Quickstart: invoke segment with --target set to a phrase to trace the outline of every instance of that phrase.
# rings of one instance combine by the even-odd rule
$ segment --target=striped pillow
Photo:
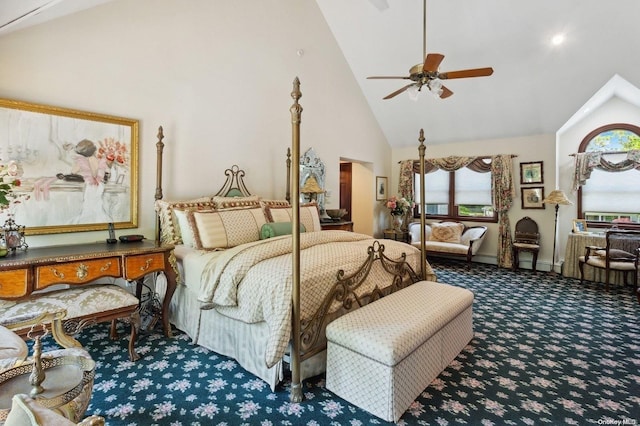
[[[230,209],[221,211],[188,211],[189,221],[194,237],[195,248],[201,250],[211,250],[229,248],[242,244],[260,240],[261,227],[267,222],[261,207],[253,208]]]

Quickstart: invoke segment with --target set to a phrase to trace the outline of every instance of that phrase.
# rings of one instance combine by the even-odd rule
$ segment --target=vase
[[[392,223],[393,229],[397,232],[401,232],[402,225],[403,223],[403,216],[401,215],[392,215]]]

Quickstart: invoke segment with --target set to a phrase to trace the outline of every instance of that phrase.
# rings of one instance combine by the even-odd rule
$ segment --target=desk
[[[405,242],[405,243],[409,243],[410,242],[409,233],[408,231],[397,231],[393,229],[385,229],[383,232],[383,238],[388,239]]]
[[[103,243],[95,243],[31,248],[25,251],[14,252],[0,259],[0,299],[20,299],[28,297],[32,292],[57,284],[80,285],[89,283],[103,277],[123,278],[128,281],[136,281],[138,300],[142,289],[141,282],[145,275],[154,272],[164,272],[167,278],[167,288],[162,307],[162,316],[164,335],[171,337],[168,311],[170,302],[176,287],[175,259],[173,255],[173,245],[161,245],[151,241],[109,244]]]
[[[580,279],[580,271],[578,258],[585,255],[586,247],[591,246],[605,247],[606,240],[604,235],[591,233],[583,234],[570,233],[568,236],[564,259],[564,263],[562,269],[562,275],[569,278],[575,278]],[[584,279],[588,281],[601,282],[605,282],[604,269],[595,268],[585,265],[584,270]],[[624,278],[622,274],[618,272],[612,272],[610,283],[616,284],[620,284],[624,283]]]
[[[341,230],[353,232],[353,222],[351,221],[340,221],[336,222],[321,222],[321,229],[324,230]]]

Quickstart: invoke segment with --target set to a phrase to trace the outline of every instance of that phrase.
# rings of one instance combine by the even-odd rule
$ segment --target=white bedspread
[[[210,259],[203,269],[199,299],[203,304],[203,309],[213,308],[225,315],[249,323],[265,321],[269,328],[270,334],[265,357],[266,364],[270,367],[280,360],[285,353],[291,334],[292,267],[291,252],[292,236],[283,236],[239,246],[225,251]],[[317,310],[328,291],[336,281],[337,271],[342,268],[347,276],[356,271],[366,259],[367,249],[375,241],[370,236],[344,231],[321,231],[301,234],[301,292],[301,318],[308,318]],[[385,247],[385,254],[392,259],[397,259],[406,252],[408,262],[415,271],[420,272],[420,253],[418,249],[406,244],[390,240],[381,240]],[[368,293],[376,286],[383,288],[391,284],[390,276],[380,267],[374,267],[369,274],[366,284],[359,289],[359,293]],[[428,264],[428,273],[433,273]]]

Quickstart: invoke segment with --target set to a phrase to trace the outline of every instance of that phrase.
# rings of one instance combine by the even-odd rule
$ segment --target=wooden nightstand
[[[337,222],[321,222],[321,229],[324,230],[341,230],[353,232],[353,222],[351,221],[341,221]]]

